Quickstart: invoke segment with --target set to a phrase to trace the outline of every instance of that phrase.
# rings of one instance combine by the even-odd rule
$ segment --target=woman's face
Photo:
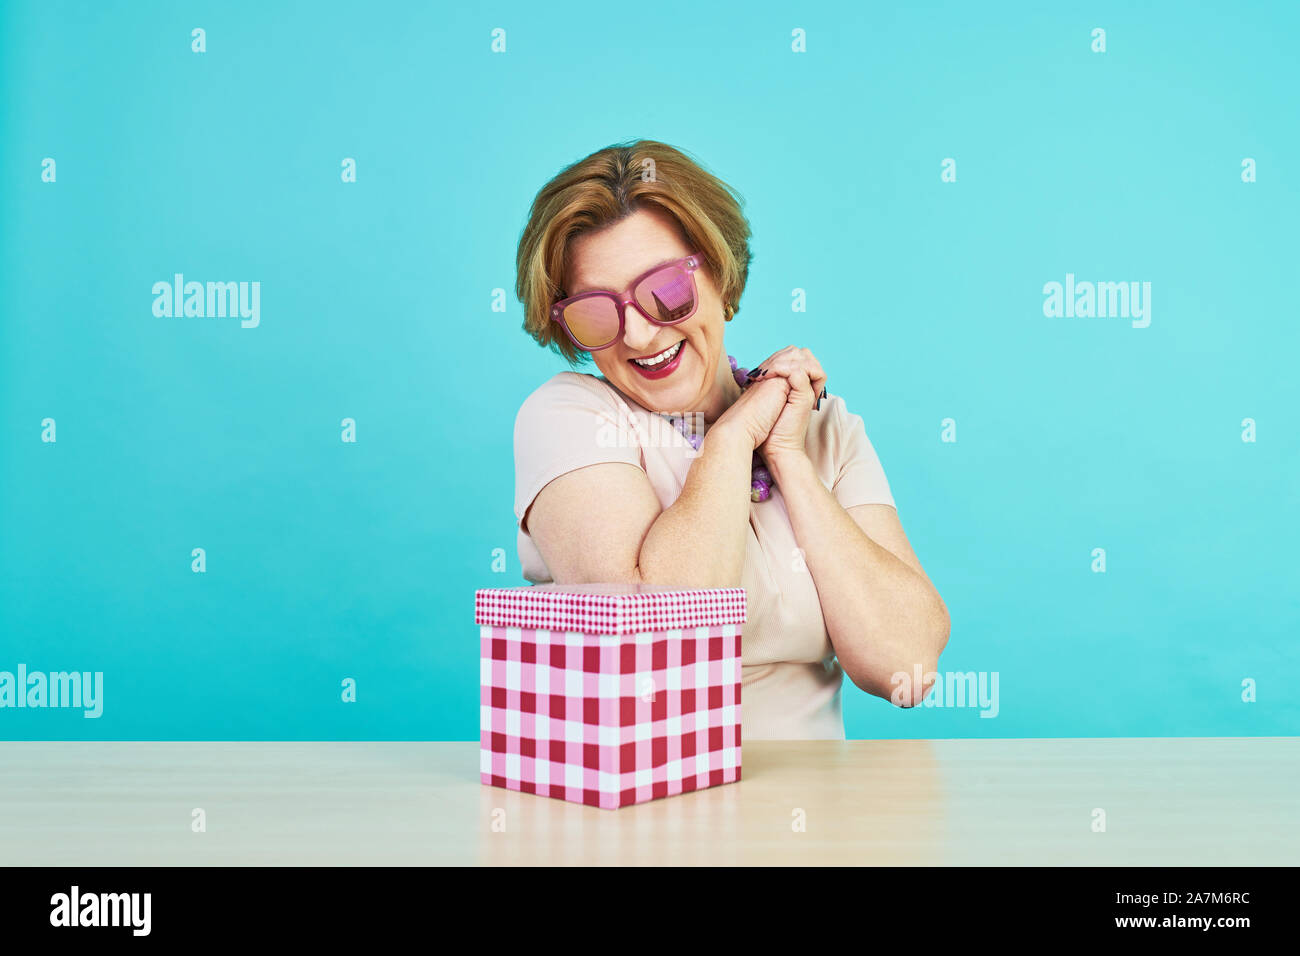
[[[597,368],[613,385],[647,409],[661,413],[706,411],[718,405],[715,387],[732,378],[723,345],[723,303],[706,264],[693,272],[700,305],[689,319],[674,326],[656,326],[630,304],[625,310],[624,335],[610,347],[591,353]],[[620,292],[644,273],[662,263],[697,252],[688,246],[674,218],[654,208],[645,208],[604,229],[580,235],[571,242],[567,296],[598,290]],[[646,370],[634,360],[653,358],[680,345],[680,352],[669,364]]]

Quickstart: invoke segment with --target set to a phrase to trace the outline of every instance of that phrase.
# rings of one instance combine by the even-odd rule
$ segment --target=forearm
[[[786,505],[795,536],[815,584],[829,635],[841,665],[854,683],[866,692],[889,699],[896,685],[890,678],[903,671],[911,680],[918,665],[923,676],[934,671],[948,632],[947,611],[928,579],[866,534],[823,484],[806,454],[768,462]],[[909,707],[923,698],[923,688],[914,688],[915,699],[900,701]]]
[[[750,504],[752,445],[745,437],[717,427],[707,433],[697,458],[693,461],[678,499],[653,522],[642,543],[638,563],[638,577],[643,583],[695,587],[737,587],[741,582]]]

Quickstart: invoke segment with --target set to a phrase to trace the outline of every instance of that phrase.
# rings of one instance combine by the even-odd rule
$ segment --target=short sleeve
[[[626,463],[644,469],[640,447],[629,425],[628,416],[611,390],[594,376],[571,372],[562,372],[543,384],[524,401],[516,417],[514,431],[515,478],[515,516],[521,529],[528,509],[542,488],[565,473],[594,464],[609,462]]]
[[[832,491],[843,508],[867,504],[881,504],[896,506],[885,473],[873,446],[868,438],[862,417],[849,412],[841,396],[829,396],[832,430],[835,436],[832,443],[835,474]]]

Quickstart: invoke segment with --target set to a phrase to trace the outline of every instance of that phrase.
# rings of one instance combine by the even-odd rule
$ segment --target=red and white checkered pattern
[[[591,634],[561,623],[556,629],[481,625],[481,782],[609,809],[739,780],[741,771],[741,631],[738,623],[667,627],[633,634]],[[741,621],[744,616],[744,589],[680,592],[699,596],[693,613],[718,613],[714,603],[730,606],[739,591]],[[478,592],[476,603],[482,609],[485,597],[522,589]],[[670,626],[675,620],[659,611]]]
[[[695,590],[626,585],[600,585],[566,586],[543,585],[531,587],[480,590],[476,592],[476,623],[482,626],[493,626],[567,631],[572,630],[590,634],[618,635],[713,625],[740,624],[745,621],[745,592],[743,588]]]

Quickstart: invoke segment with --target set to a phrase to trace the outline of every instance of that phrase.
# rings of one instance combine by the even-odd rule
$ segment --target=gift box
[[[745,591],[741,588],[691,590],[635,585],[540,586],[477,590],[475,602],[481,642],[481,781],[486,784],[610,809],[736,781],[741,774],[741,626],[745,619]]]

